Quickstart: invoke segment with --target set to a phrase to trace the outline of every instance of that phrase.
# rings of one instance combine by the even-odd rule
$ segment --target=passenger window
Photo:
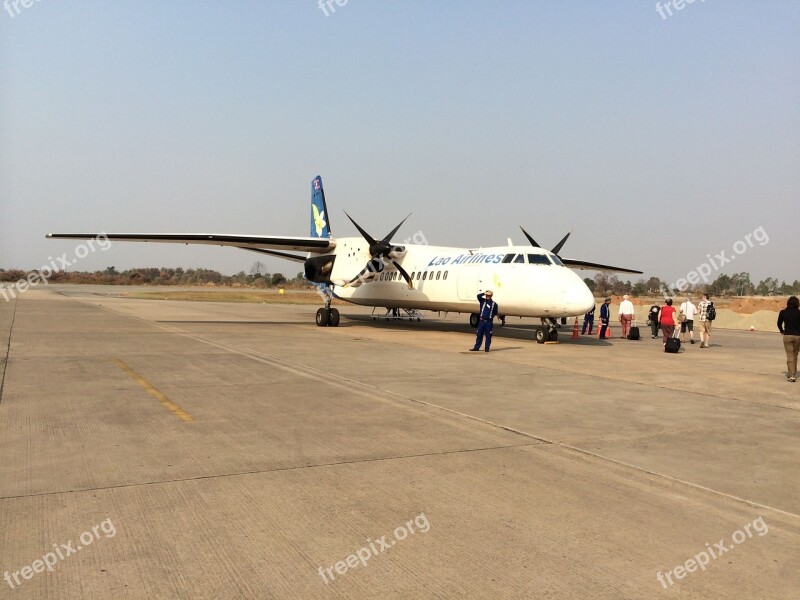
[[[427,272],[426,272],[424,273],[423,274],[423,281],[427,279]]]
[[[443,275],[442,279],[445,280],[447,279],[448,272],[446,270],[443,274]]]
[[[441,272],[439,271],[437,271],[436,276],[436,280],[439,280],[440,278]]]

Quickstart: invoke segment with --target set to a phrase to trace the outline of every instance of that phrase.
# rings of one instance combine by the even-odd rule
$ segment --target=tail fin
[[[327,238],[331,237],[331,233],[329,225],[329,218],[321,178],[318,174],[312,181],[311,192],[311,209],[310,236],[313,237]]]

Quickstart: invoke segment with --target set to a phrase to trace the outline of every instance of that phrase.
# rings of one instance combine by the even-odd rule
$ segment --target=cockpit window
[[[517,255],[513,262],[516,264],[524,264],[525,260],[524,259],[524,255],[522,254],[518,254],[520,255]]]
[[[508,254],[503,258],[502,263],[507,264],[512,262],[515,256],[515,254]]]
[[[563,262],[560,260],[558,256],[554,255],[550,255],[550,258],[553,263],[558,266],[565,266]]]
[[[548,259],[546,255],[540,254],[528,254],[528,263],[535,265],[550,265],[550,261]]]

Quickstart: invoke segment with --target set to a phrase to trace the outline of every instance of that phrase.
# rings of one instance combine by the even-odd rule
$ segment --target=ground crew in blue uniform
[[[485,352],[489,352],[492,338],[493,319],[498,313],[499,308],[496,302],[492,301],[493,293],[491,290],[486,290],[484,293],[478,294],[477,298],[480,306],[478,315],[479,319],[477,330],[477,336],[475,346],[469,351],[479,351],[485,334],[486,339]]]
[[[588,328],[588,334],[592,336],[592,330],[593,328],[595,311],[596,307],[594,305],[593,308],[585,314],[581,334],[584,335],[587,333],[587,326]]]
[[[599,339],[605,339],[606,335],[606,331],[610,322],[610,309],[611,299],[607,297],[604,302],[601,306],[600,316],[601,324],[599,335]]]

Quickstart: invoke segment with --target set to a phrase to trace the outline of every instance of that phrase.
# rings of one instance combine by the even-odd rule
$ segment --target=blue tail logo
[[[328,222],[329,220],[321,177],[317,176],[312,180],[311,199],[312,208],[311,212],[310,231],[311,237],[328,238],[332,236]]]

